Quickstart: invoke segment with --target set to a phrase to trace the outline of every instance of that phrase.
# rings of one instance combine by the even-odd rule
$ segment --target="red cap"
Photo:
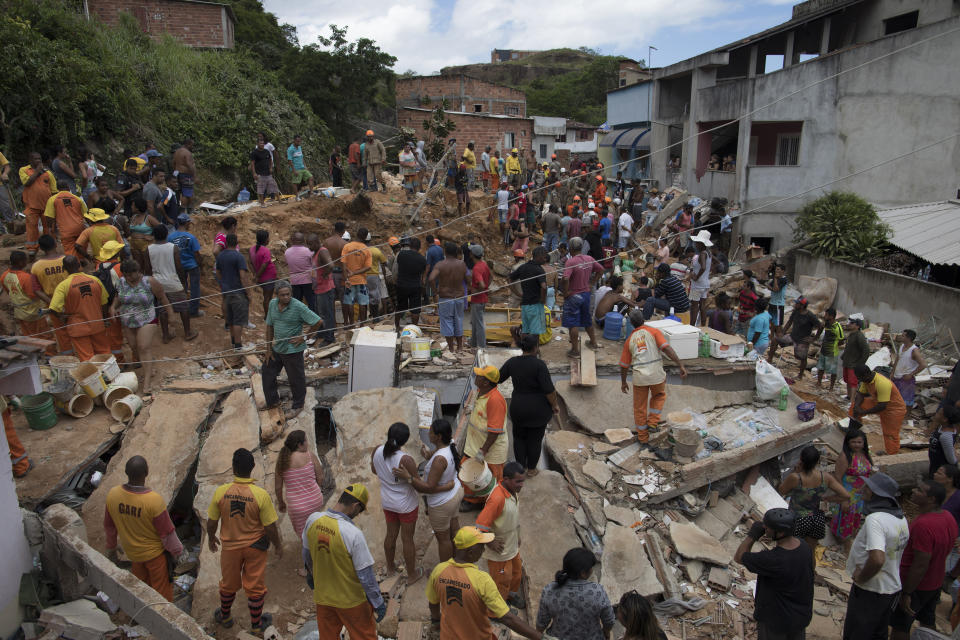
[[[513,256],[516,257],[524,257],[525,255],[524,251],[521,249],[517,249],[513,251]]]

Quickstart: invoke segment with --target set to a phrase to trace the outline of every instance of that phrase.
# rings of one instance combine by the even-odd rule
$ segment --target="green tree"
[[[808,240],[807,248],[816,255],[856,262],[861,262],[882,252],[890,232],[889,227],[882,222],[871,204],[854,193],[833,191],[822,197],[807,204],[800,210],[794,235],[797,242]]]
[[[446,149],[447,143],[447,136],[456,129],[456,125],[451,119],[447,117],[445,111],[450,106],[445,98],[432,112],[429,118],[423,121],[423,128],[427,136],[425,152],[429,160],[436,162],[441,158]]]
[[[288,24],[280,24],[273,13],[265,11],[260,0],[229,0],[236,17],[234,38],[236,47],[248,50],[265,68],[272,70],[280,70],[285,52],[297,49],[299,45],[295,26]]]

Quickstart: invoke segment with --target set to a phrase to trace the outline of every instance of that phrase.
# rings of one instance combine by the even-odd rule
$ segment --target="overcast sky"
[[[296,25],[301,45],[315,42],[317,36],[329,33],[328,24],[348,27],[348,38],[370,37],[384,50],[397,58],[394,70],[399,73],[411,69],[420,74],[432,74],[445,66],[490,61],[490,51],[495,48],[534,49],[587,46],[604,54],[646,59],[649,44],[657,48],[652,57],[653,67],[673,63],[771,27],[790,18],[792,5],[799,0],[590,0],[553,0],[549,2],[506,0],[426,0],[408,1],[367,0],[361,3],[326,0],[263,0],[264,7],[277,15],[280,21]]]

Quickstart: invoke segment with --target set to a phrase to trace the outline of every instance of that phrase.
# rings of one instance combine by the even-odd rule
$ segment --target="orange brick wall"
[[[117,25],[121,11],[130,13],[138,22],[144,32],[154,37],[164,34],[169,34],[190,46],[204,48],[232,48],[234,44],[233,22],[226,16],[227,34],[224,33],[225,8],[219,5],[184,2],[173,0],[88,0],[88,5],[91,15],[108,25]]]
[[[458,149],[463,149],[469,141],[474,140],[478,163],[479,156],[487,145],[504,153],[504,138],[506,133],[513,133],[516,147],[522,150],[532,148],[532,140],[533,120],[525,118],[497,118],[479,115],[473,115],[451,112],[445,113],[456,125],[456,130],[449,135],[457,139]],[[418,139],[424,139],[423,121],[430,117],[430,111],[405,108],[399,108],[398,113],[398,126],[415,130]]]
[[[513,88],[484,81],[464,75],[443,75],[396,79],[396,94],[398,105],[404,107],[414,107],[431,108],[439,105],[443,98],[447,100],[449,109],[460,111],[462,104],[467,112],[474,113],[475,105],[482,105],[482,113],[490,113],[498,115],[515,115],[519,117],[526,117],[526,102],[524,92]],[[517,114],[510,112],[511,107],[517,109]]]

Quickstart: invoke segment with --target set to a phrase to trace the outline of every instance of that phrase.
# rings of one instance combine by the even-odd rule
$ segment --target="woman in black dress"
[[[333,187],[343,187],[343,175],[341,161],[341,154],[339,146],[335,146],[329,158],[329,171]]]
[[[559,411],[556,393],[546,363],[538,357],[539,343],[537,336],[524,335],[521,340],[522,355],[509,358],[500,369],[500,383],[512,378],[513,390],[509,411],[513,429],[514,454],[517,461],[526,468],[528,477],[534,477],[538,472],[536,468],[540,458],[542,443],[547,425],[555,413]]]

